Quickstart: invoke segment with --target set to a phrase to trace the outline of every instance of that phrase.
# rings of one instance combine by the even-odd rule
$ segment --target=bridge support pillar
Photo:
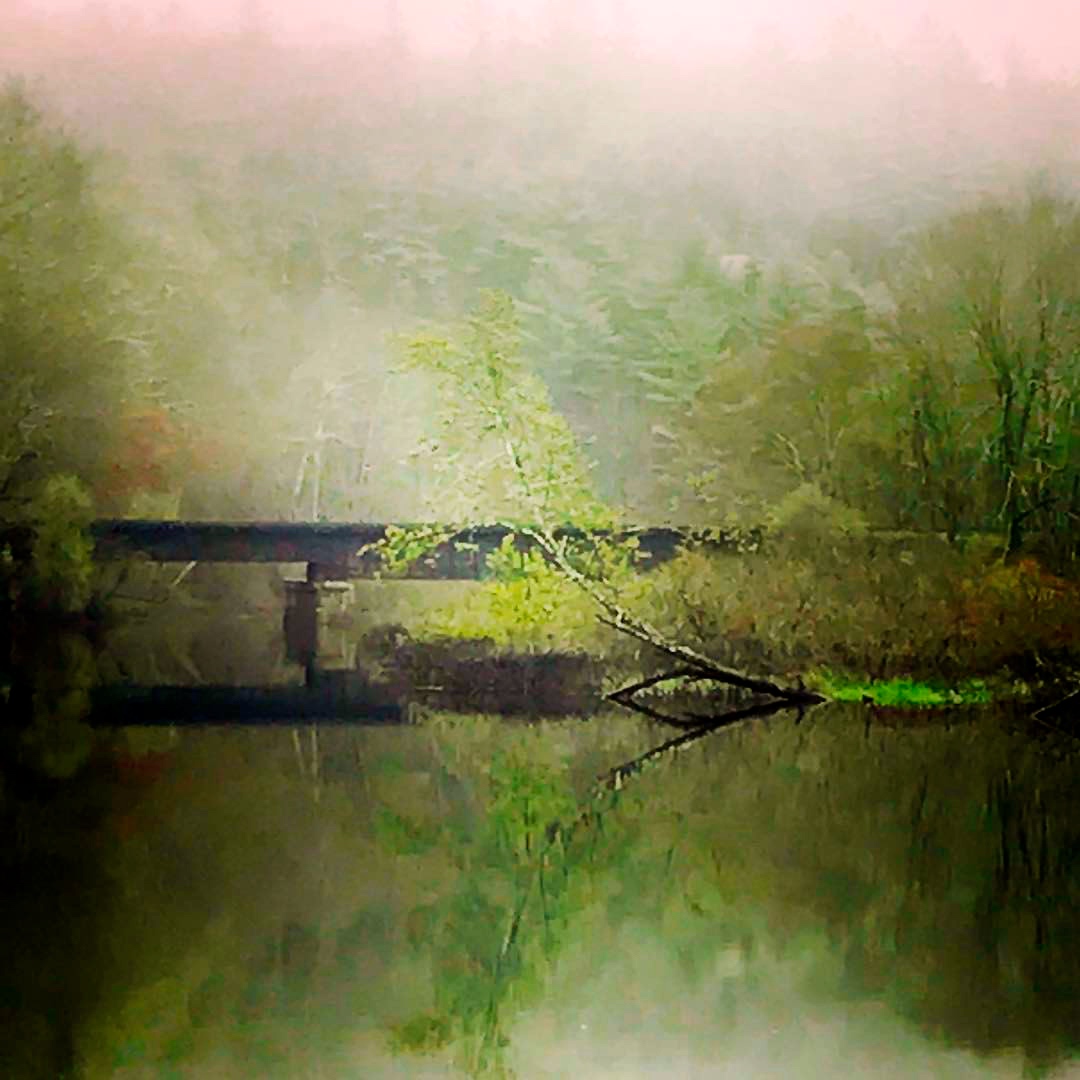
[[[286,604],[283,623],[286,642],[286,656],[289,661],[300,664],[306,668],[318,663],[320,648],[320,620],[320,608],[326,593],[335,601],[331,607],[331,615],[335,610],[345,613],[353,596],[353,584],[344,580],[327,580],[325,565],[309,562],[306,580],[285,579]]]
[[[318,651],[318,629],[319,587],[312,581],[285,580],[286,602],[283,624],[286,642],[286,656],[289,661],[307,666],[315,661]]]

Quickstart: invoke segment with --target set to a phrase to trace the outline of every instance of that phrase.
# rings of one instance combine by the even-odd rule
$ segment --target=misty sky
[[[309,40],[369,34],[386,23],[387,11],[396,4],[404,27],[417,48],[448,51],[462,46],[465,28],[478,8],[484,10],[494,39],[504,34],[528,39],[534,32],[542,12],[560,5],[575,19],[587,10],[594,25],[605,32],[616,24],[630,28],[639,44],[654,52],[670,54],[691,46],[721,49],[743,46],[763,30],[778,29],[790,47],[800,53],[816,52],[826,45],[840,18],[850,14],[889,43],[901,42],[917,31],[928,10],[941,30],[955,32],[987,73],[998,77],[1006,68],[1009,55],[1020,56],[1038,74],[1075,77],[1080,69],[1076,58],[1080,35],[1080,4],[1073,0],[936,0],[930,5],[901,0],[733,0],[541,0],[125,0],[108,0],[108,5],[122,17],[142,19],[153,25],[190,23],[203,28],[261,17],[280,37]],[[53,14],[58,18],[86,7],[86,0],[4,0],[6,4]]]

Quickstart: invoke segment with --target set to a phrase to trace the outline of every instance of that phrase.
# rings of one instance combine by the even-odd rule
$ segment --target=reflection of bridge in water
[[[260,522],[241,523],[108,519],[92,523],[97,559],[148,558],[156,562],[194,564],[204,562],[306,564],[305,578],[287,581],[284,626],[288,658],[305,667],[305,685],[288,687],[104,687],[95,695],[94,720],[98,724],[309,723],[393,724],[407,722],[407,701],[368,682],[362,672],[319,669],[319,607],[323,597],[346,590],[350,579],[377,577],[384,565],[380,554],[372,549],[394,526],[375,524]],[[413,580],[481,580],[487,576],[487,561],[512,531],[506,526],[465,527],[393,576]],[[647,570],[674,557],[684,543],[694,542],[721,549],[738,547],[746,538],[714,531],[706,533],[678,527],[648,527],[617,532],[616,538],[636,538],[639,568]],[[556,713],[572,710],[559,707],[550,685],[567,682],[572,672],[536,669],[523,670],[518,698],[506,712],[529,712],[546,698]],[[562,529],[556,536],[588,539],[582,530]],[[550,664],[575,663],[577,658],[550,657]],[[518,535],[517,546],[526,551],[531,543]]]
[[[408,702],[390,700],[370,687],[359,673],[344,671],[319,672],[311,668],[304,686],[144,686],[121,684],[99,687],[93,691],[90,721],[96,727],[136,726],[271,725],[345,724],[363,726],[390,726],[408,723]]]
[[[325,670],[311,661],[306,667],[304,685],[254,686],[140,686],[120,684],[96,688],[92,696],[92,722],[97,726],[281,725],[342,724],[365,726],[389,726],[409,723],[411,703],[457,712],[467,711],[519,717],[584,716],[595,712],[601,701],[601,665],[585,655],[564,653],[470,656],[419,642],[409,642],[397,656],[393,673],[373,679],[360,667]]]

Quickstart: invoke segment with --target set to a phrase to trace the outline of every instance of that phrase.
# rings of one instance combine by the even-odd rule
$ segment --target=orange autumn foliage
[[[1080,645],[1080,585],[1050,573],[1034,557],[1024,557],[1010,563],[995,565],[976,578],[969,578],[962,582],[959,597],[959,629],[962,636],[987,643],[994,642],[1005,651],[1014,650],[1018,652],[1074,648]]]
[[[115,434],[106,453],[104,478],[97,486],[96,494],[106,505],[122,503],[139,492],[166,492],[173,486],[183,467],[187,440],[181,427],[166,408],[154,405],[131,407],[121,414]]]

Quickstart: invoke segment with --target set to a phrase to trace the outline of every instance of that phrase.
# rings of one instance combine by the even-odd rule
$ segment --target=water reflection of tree
[[[579,936],[572,928],[600,901],[612,926],[635,917],[666,931],[670,947],[686,960],[688,980],[699,983],[732,947],[738,979],[726,981],[730,1023],[746,1022],[751,1008],[768,1009],[769,979],[797,977],[795,1008],[816,1009],[821,1001],[877,1000],[927,1033],[926,1052],[932,1054],[938,1038],[988,1056],[1021,1046],[1036,1074],[1074,1051],[1076,969],[1065,943],[1076,933],[1077,887],[1069,856],[1070,765],[1001,735],[989,748],[971,726],[883,736],[836,715],[838,731],[815,725],[812,734],[780,721],[761,738],[752,727],[739,731],[692,770],[658,771],[639,788],[614,793],[587,832],[530,837],[531,805],[542,803],[537,779],[508,773],[517,802],[490,801],[488,829],[498,823],[503,841],[479,833],[482,876],[464,876],[433,943],[444,1011],[401,1031],[403,1046],[410,1031],[450,1035],[460,1022],[471,1072],[502,1071],[514,1016],[557,991],[562,946]],[[479,889],[476,880],[491,882],[493,862],[504,877],[501,904]],[[602,943],[593,939],[595,964],[605,964]]]
[[[141,1040],[144,1067],[199,1068],[216,1059],[228,1076],[252,1069],[375,1069],[386,1049],[458,1059],[473,1074],[530,1073],[522,1026],[547,1015],[557,1025],[550,1045],[567,1047],[583,1022],[598,1046],[628,1058],[675,1032],[707,1057],[773,1025],[811,1042],[813,1017],[848,1015],[850,1040],[878,1038],[856,1004],[870,1000],[927,1033],[919,1048],[931,1059],[943,1041],[984,1054],[1021,1046],[1034,1065],[1059,1061],[1072,1045],[1077,979],[1067,944],[1080,930],[1075,863],[1074,772],[1068,756],[985,724],[892,729],[866,724],[866,712],[831,707],[795,723],[783,717],[760,718],[693,741],[678,731],[665,753],[649,755],[664,736],[633,718],[604,713],[588,724],[519,725],[493,717],[433,715],[408,730],[321,732],[317,806],[310,767],[301,772],[289,732],[185,735],[160,778],[123,810],[123,830],[104,838],[98,862],[120,886],[111,905],[83,928],[91,947],[109,958],[97,1016],[80,1024],[78,1046],[98,1063]],[[659,963],[657,982],[640,981],[639,946]],[[611,762],[646,763],[628,784]],[[773,1041],[773,1054],[802,1052]]]
[[[783,710],[784,703],[759,704],[712,717],[669,718],[628,698],[626,703],[685,731],[606,771],[577,798],[563,770],[537,764],[522,752],[494,758],[489,771],[490,786],[484,820],[471,845],[473,853],[455,891],[438,905],[421,908],[422,925],[433,936],[436,1011],[411,1018],[395,1030],[394,1043],[402,1050],[423,1050],[458,1035],[463,1038],[463,1063],[470,1075],[511,1075],[505,1062],[507,1009],[519,1010],[543,998],[547,972],[556,961],[569,920],[584,907],[602,875],[617,867],[627,845],[619,830],[605,834],[604,819],[616,810],[625,784],[701,740],[728,727]]]
[[[93,749],[93,734],[85,720],[97,671],[92,645],[83,637],[53,624],[37,625],[23,620],[12,656],[12,683],[0,707],[0,839],[0,924],[5,929],[0,938],[0,1075],[31,1078],[75,1075],[74,1032],[99,991],[103,960],[101,939],[96,932],[99,911],[114,897],[115,885],[98,862],[94,835],[108,809],[108,788],[86,767]]]
[[[876,998],[928,1031],[987,1055],[1020,1046],[1033,1061],[1063,1054],[1075,1025],[1076,973],[1060,944],[1075,935],[1077,883],[1066,854],[1077,840],[1070,807],[1075,791],[1071,765],[1000,732],[994,737],[975,725],[887,733],[869,727],[862,741],[855,723],[819,724],[812,733],[774,733],[774,767],[752,784],[738,759],[714,770],[727,778],[724,814],[732,822],[761,817],[749,798],[773,808],[772,828],[756,831],[752,854],[719,835],[712,849],[730,893],[752,881],[754,898],[766,899],[790,934],[814,920],[825,926],[844,964],[836,976],[836,989]]]

